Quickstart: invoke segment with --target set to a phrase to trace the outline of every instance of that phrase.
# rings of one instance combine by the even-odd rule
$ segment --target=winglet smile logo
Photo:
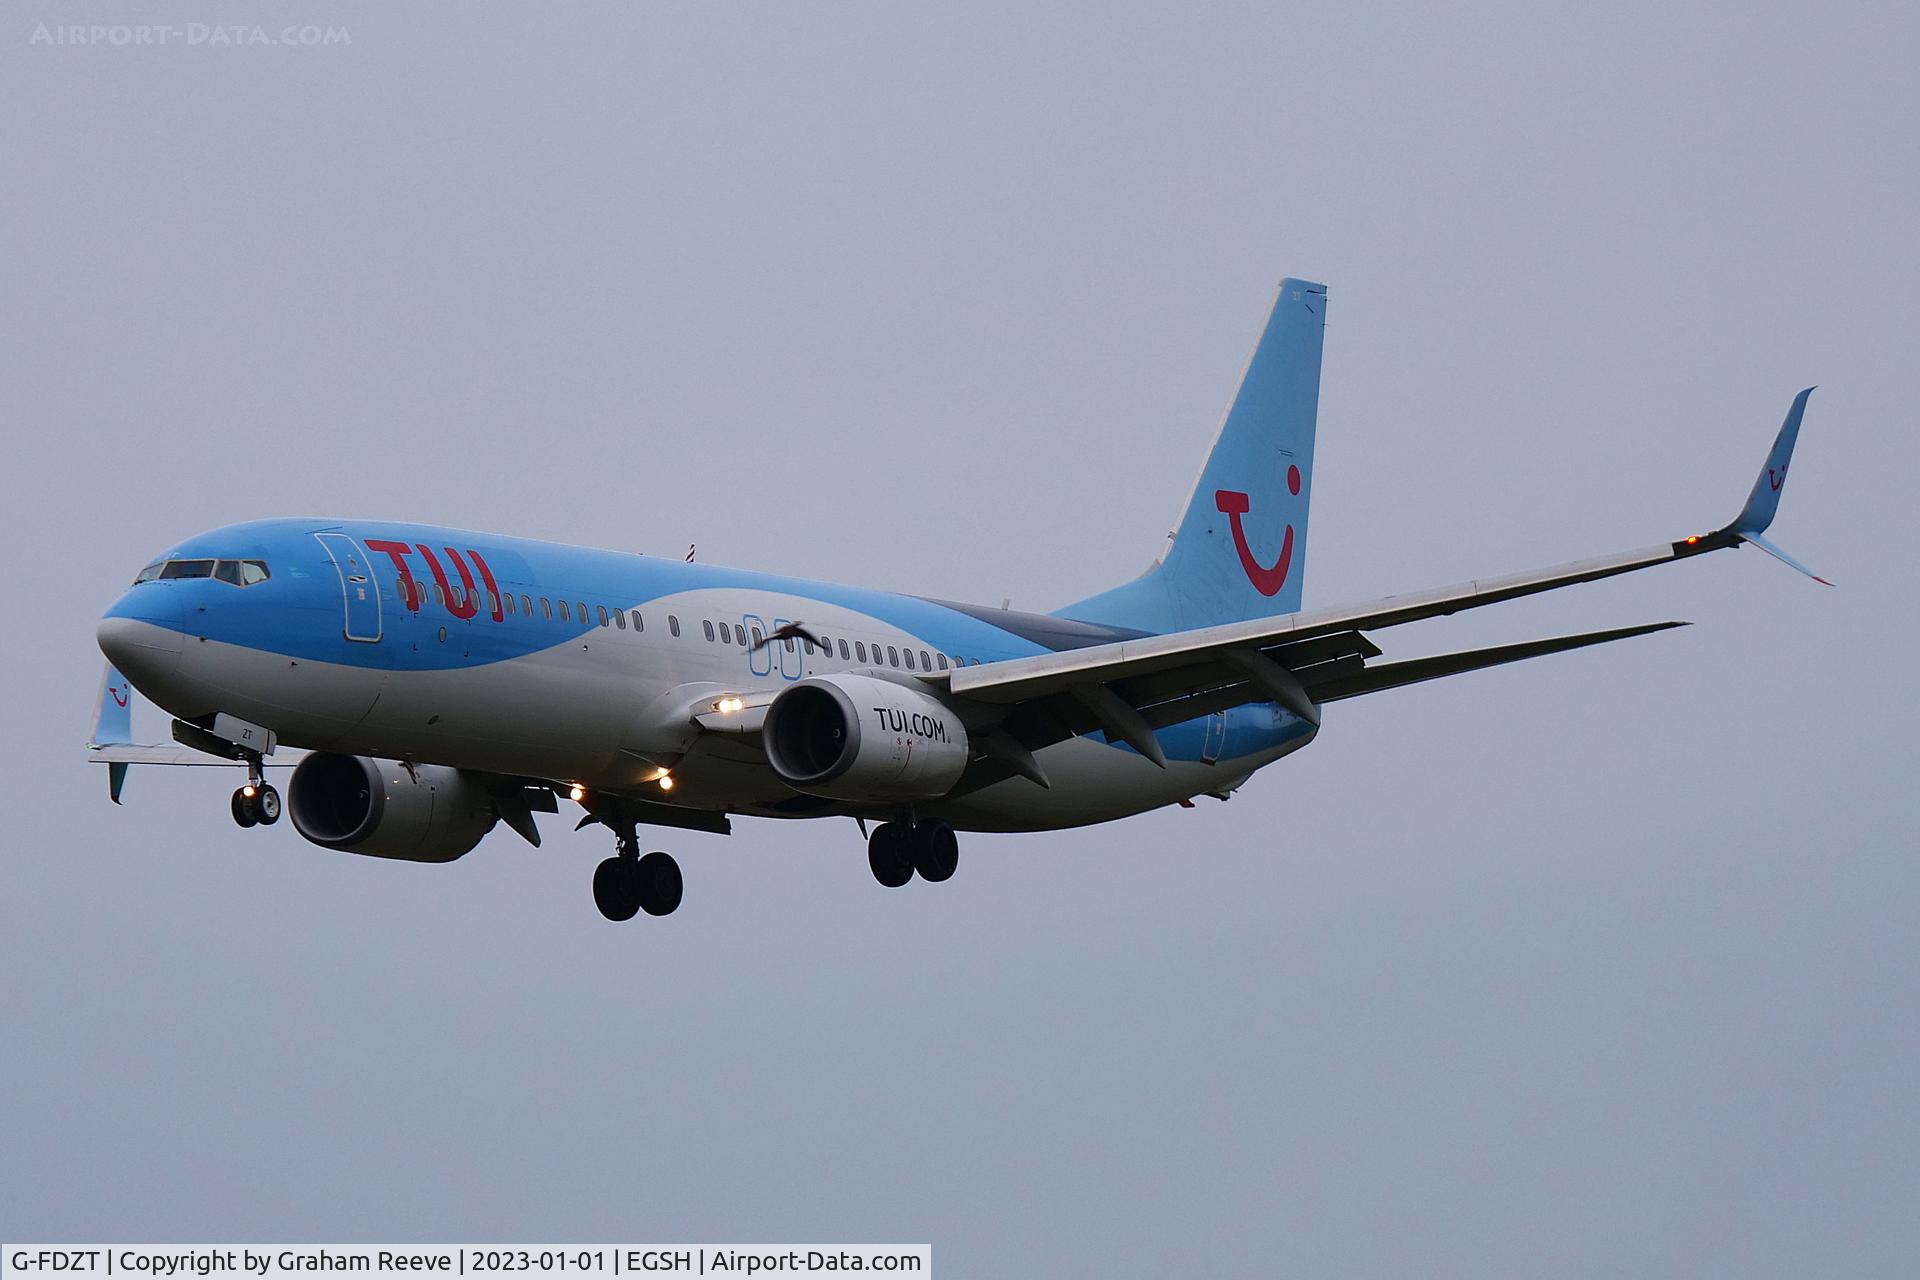
[[[130,686],[114,686],[109,688],[109,694],[117,705],[124,708],[128,706],[130,698]]]
[[[1250,495],[1240,491],[1218,490],[1215,495],[1217,509],[1229,517],[1232,536],[1243,569],[1252,585],[1264,596],[1272,597],[1282,588],[1289,574],[1295,541],[1295,529],[1290,523],[1286,526],[1278,559],[1271,567],[1261,565],[1250,547],[1242,519],[1250,509]],[[1290,493],[1296,496],[1300,493],[1302,478],[1298,467],[1290,464],[1287,474],[1287,484]]]
[[[1767,473],[1770,486],[1774,492],[1778,492],[1782,487],[1786,477],[1787,469],[1784,465],[1776,472],[1774,468],[1769,467]]]

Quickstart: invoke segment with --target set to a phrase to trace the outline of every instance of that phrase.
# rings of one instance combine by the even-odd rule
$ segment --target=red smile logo
[[[123,708],[128,706],[130,697],[130,687],[122,686],[109,687],[109,693],[116,704]]]
[[[1290,569],[1295,540],[1295,529],[1290,523],[1286,527],[1278,560],[1270,567],[1261,565],[1251,549],[1241,518],[1250,510],[1250,495],[1239,491],[1218,490],[1215,495],[1217,509],[1229,517],[1234,544],[1243,569],[1252,585],[1264,596],[1274,596],[1285,583]],[[1299,496],[1302,480],[1298,465],[1290,465],[1287,474],[1287,487],[1292,495]]]

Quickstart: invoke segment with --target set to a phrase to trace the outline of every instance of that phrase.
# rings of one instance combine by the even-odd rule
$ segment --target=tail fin
[[[1281,282],[1277,297],[1182,518],[1164,554],[1139,579],[1056,611],[1063,616],[1159,633],[1299,611],[1301,600],[1327,293],[1324,285],[1289,278]]]

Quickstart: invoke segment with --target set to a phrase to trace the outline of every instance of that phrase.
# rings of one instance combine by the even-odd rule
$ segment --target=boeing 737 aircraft
[[[1796,396],[1744,508],[1723,528],[1641,550],[1354,605],[1301,611],[1327,289],[1285,279],[1171,542],[1140,578],[1042,615],[399,521],[287,518],[237,524],[192,537],[154,557],[98,624],[107,666],[90,755],[107,765],[116,804],[130,764],[223,764],[247,771],[230,811],[242,827],[277,823],[283,802],[263,770],[293,763],[285,804],[300,835],[329,849],[431,863],[461,858],[499,823],[539,845],[533,812],[556,813],[563,798],[612,832],[616,851],[593,874],[594,901],[609,920],[672,913],[683,895],[680,867],[666,852],[640,853],[639,826],[730,833],[729,816],[859,819],[873,876],[884,886],[948,879],[958,864],[956,831],[1041,831],[1103,822],[1203,796],[1226,798],[1255,772],[1313,741],[1326,703],[1685,624],[1660,622],[1382,663],[1373,632],[1748,543],[1813,576],[1762,536],[1774,516],[1810,388]],[[134,687],[173,717],[172,744],[133,745],[129,709]]]

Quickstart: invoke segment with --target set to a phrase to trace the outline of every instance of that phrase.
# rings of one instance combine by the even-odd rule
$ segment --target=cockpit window
[[[267,581],[271,575],[268,565],[262,560],[181,559],[155,562],[144,568],[135,580],[135,585],[156,580],[212,578],[241,588]]]

